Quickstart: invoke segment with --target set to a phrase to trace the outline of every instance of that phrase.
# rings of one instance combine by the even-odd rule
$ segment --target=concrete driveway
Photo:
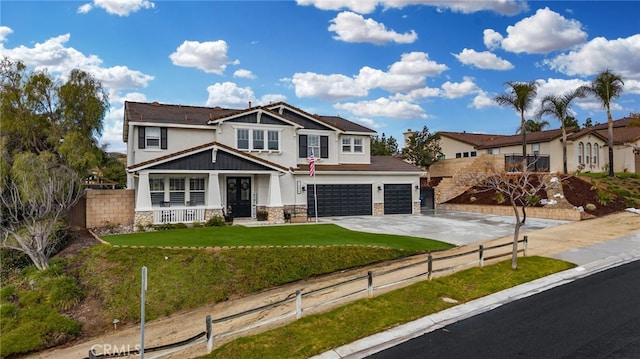
[[[443,211],[437,210],[415,215],[356,216],[350,217],[325,217],[318,219],[322,223],[333,223],[348,229],[365,232],[413,236],[438,240],[456,245],[464,245],[512,235],[514,230],[515,216],[498,216],[475,213],[451,211]],[[570,223],[570,221],[532,218],[527,218],[525,226],[521,228],[521,232],[535,230]]]

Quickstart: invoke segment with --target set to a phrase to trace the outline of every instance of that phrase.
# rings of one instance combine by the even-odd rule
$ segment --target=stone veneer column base
[[[383,216],[384,214],[384,203],[374,203],[373,206],[373,216]]]
[[[136,211],[134,217],[134,226],[136,229],[140,227],[147,227],[153,225],[153,211]]]
[[[421,205],[420,201],[416,201],[414,202],[413,203],[413,214],[420,214],[421,212]]]

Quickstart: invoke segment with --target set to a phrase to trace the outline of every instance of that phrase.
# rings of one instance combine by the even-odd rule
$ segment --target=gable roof
[[[218,142],[212,142],[197,146],[150,160],[127,167],[127,172],[133,172],[149,168],[160,164],[169,162],[178,159],[183,158],[196,153],[214,149],[223,151],[247,160],[281,172],[289,172],[291,169],[270,161],[265,160],[261,158],[242,151],[237,150],[233,148]]]
[[[634,119],[630,117],[625,118],[613,121],[613,133],[614,145],[623,145],[626,143],[632,143],[640,140],[640,127],[633,127],[629,126]],[[591,127],[582,129],[568,136],[567,139],[574,141],[585,136],[590,134],[596,136],[604,141],[608,141],[608,123],[604,123],[602,124],[598,124]]]
[[[506,135],[495,137],[475,147],[478,149],[496,148],[517,145],[522,145],[522,134],[515,134],[513,135]],[[526,139],[527,144],[549,142],[561,137],[562,133],[562,129],[554,129],[556,130],[551,130],[531,132],[527,132]],[[570,128],[567,132],[573,131]]]
[[[448,137],[455,140],[475,146],[479,146],[485,142],[502,135],[488,134],[484,134],[461,132],[451,132],[441,131],[437,133],[441,136]]]
[[[283,115],[278,112],[278,108],[286,108],[309,119],[329,127],[339,132],[370,135],[375,135],[376,131],[338,116],[327,116],[313,115],[284,102],[280,102],[264,106],[256,106],[243,109],[232,109],[217,107],[187,106],[183,105],[163,104],[156,102],[149,103],[125,101],[124,108],[123,135],[123,141],[127,143],[129,122],[137,122],[153,124],[161,124],[187,126],[205,126],[221,122],[228,118],[232,118],[256,111],[265,111],[299,128],[305,125],[290,116]]]

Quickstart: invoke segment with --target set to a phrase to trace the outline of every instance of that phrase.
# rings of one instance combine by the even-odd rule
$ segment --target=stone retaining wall
[[[527,217],[534,218],[554,219],[561,220],[578,221],[582,219],[582,212],[576,209],[566,209],[543,207],[527,207],[526,211]],[[493,205],[478,205],[456,204],[448,204],[438,204],[436,209],[480,213],[505,216],[512,216],[515,215],[511,206]]]

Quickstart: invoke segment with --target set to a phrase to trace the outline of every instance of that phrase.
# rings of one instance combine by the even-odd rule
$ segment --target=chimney
[[[248,103],[249,110],[251,107],[252,109],[252,104],[250,100]]]

